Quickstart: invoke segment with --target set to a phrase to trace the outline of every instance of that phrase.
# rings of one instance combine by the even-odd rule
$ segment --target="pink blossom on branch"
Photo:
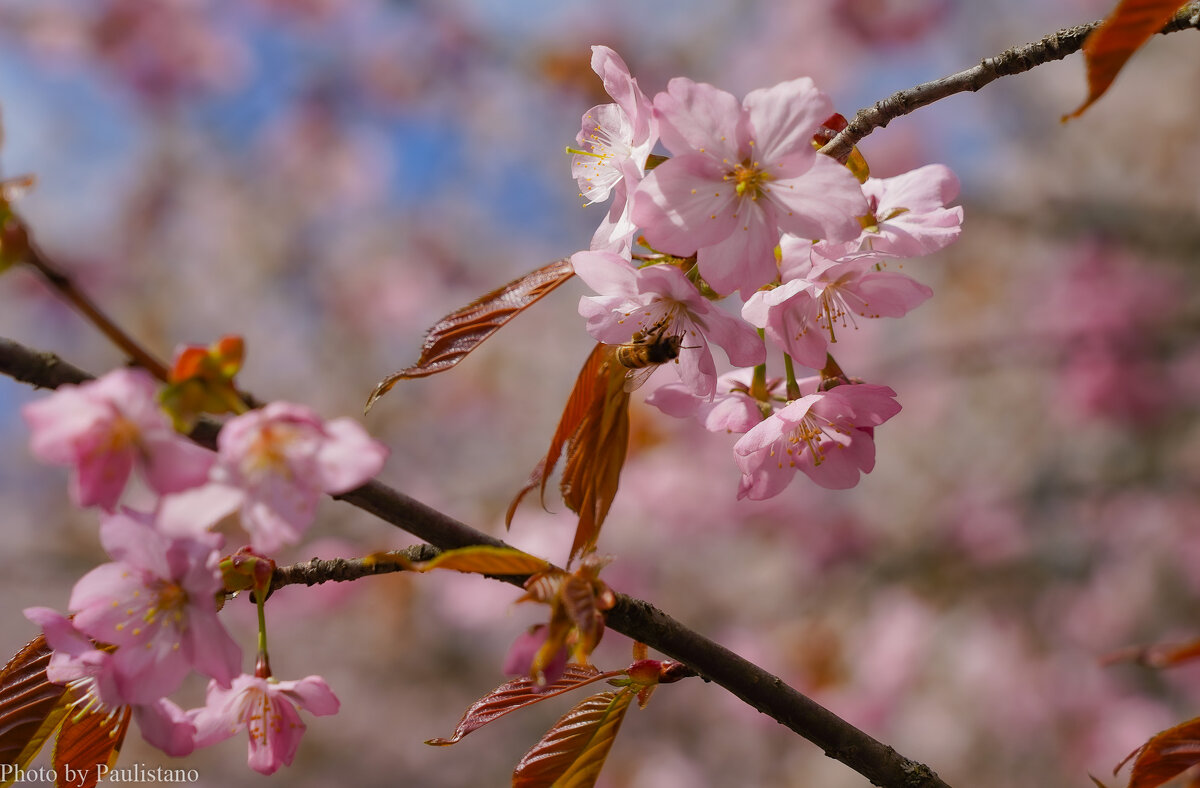
[[[640,89],[623,60],[609,47],[593,46],[591,64],[615,103],[596,106],[585,113],[577,140],[581,149],[572,157],[572,175],[576,178],[583,197],[590,203],[602,202],[612,197],[613,205],[592,238],[591,249],[627,250],[636,227],[630,217],[632,191],[644,176],[647,159],[658,139],[657,124],[650,101]]]
[[[663,143],[675,156],[648,173],[634,195],[632,216],[654,248],[675,255],[697,254],[701,274],[718,293],[727,294],[739,289],[745,296],[777,277],[774,249],[784,231],[810,239],[851,240],[862,232],[858,217],[867,213],[867,204],[857,181],[845,167],[813,150],[812,136],[833,111],[829,98],[806,77],[749,93],[740,104],[734,96],[707,84],[676,77],[653,101]]]
[[[626,260],[612,252],[578,252],[571,259],[577,275],[601,295],[581,297],[579,311],[587,320],[588,333],[599,341],[614,344],[630,342],[634,335],[658,331],[665,335],[682,337],[677,368],[681,379],[694,394],[708,398],[715,392],[716,368],[709,344],[710,340],[724,348],[732,364],[749,367],[762,362],[766,356],[763,343],[751,326],[724,311],[705,298],[683,272],[673,265],[659,264],[636,269]]]
[[[824,367],[828,345],[836,341],[837,329],[852,326],[858,318],[901,317],[930,297],[933,291],[902,273],[880,270],[891,257],[873,252],[858,252],[833,259],[822,255],[823,245],[783,244],[784,256],[780,271],[803,271],[802,275],[788,280],[777,288],[755,292],[743,306],[742,317],[752,325],[764,329],[764,334],[801,364],[816,369]]]
[[[63,386],[45,398],[26,405],[21,412],[31,431],[31,451],[42,462],[72,467],[70,498],[78,507],[99,506],[111,512],[115,508],[133,470],[137,469],[154,491],[165,495],[202,484],[216,455],[177,434],[156,401],[156,385],[149,373],[139,369],[119,369],[84,384]]]
[[[959,193],[959,180],[949,168],[941,164],[930,164],[888,179],[869,178],[862,186],[870,207],[861,241],[864,247],[905,257],[922,256],[944,248],[959,237],[963,216],[962,206],[946,207]]]
[[[216,596],[223,587],[218,565],[221,536],[207,533],[197,537],[170,538],[154,528],[150,516],[126,510],[107,517],[99,528],[102,545],[114,561],[95,567],[75,584],[69,603],[75,629],[93,640],[117,647],[112,653],[112,685],[119,698],[126,703],[147,705],[176,690],[192,668],[226,685],[239,672],[241,652],[217,617]]]
[[[792,401],[749,430],[734,446],[735,460],[743,473],[737,497],[764,500],[780,493],[799,469],[819,485],[831,489],[846,489],[857,485],[861,473],[871,471],[875,460],[873,429],[901,411],[894,391],[888,387],[869,384],[845,384],[823,392],[816,392]]]
[[[41,627],[47,642],[54,651],[46,671],[47,679],[53,683],[68,686],[72,692],[74,708],[86,708],[98,713],[114,713],[129,702],[117,688],[113,653],[99,648],[66,617],[50,608],[27,608],[24,613],[28,619]],[[159,698],[150,702],[132,705],[133,716],[147,742],[174,757],[186,756],[192,752],[195,729],[181,708],[166,698]]]
[[[202,530],[235,511],[240,511],[242,526],[250,533],[252,547],[259,553],[272,553],[287,544],[296,543],[314,520],[318,502],[323,494],[338,494],[360,486],[378,473],[389,453],[386,447],[371,438],[361,426],[347,417],[326,422],[308,407],[277,401],[229,420],[218,435],[218,457],[206,486],[163,500],[161,519],[168,533],[186,533]]]
[[[190,712],[196,728],[196,746],[203,747],[222,741],[245,727],[249,732],[248,763],[251,768],[263,774],[273,774],[281,765],[291,765],[306,727],[297,711],[298,707],[318,716],[335,714],[341,704],[322,677],[311,676],[295,681],[279,681],[244,674],[234,679],[230,688],[223,688],[216,682],[209,682],[205,707]]]

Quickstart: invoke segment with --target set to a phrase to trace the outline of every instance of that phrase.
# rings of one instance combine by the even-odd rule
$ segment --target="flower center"
[[[147,624],[162,623],[159,618],[165,618],[168,624],[181,622],[184,618],[184,612],[188,602],[188,594],[177,582],[169,580],[159,580],[155,588],[154,602],[145,611],[143,618]]]
[[[730,172],[723,176],[725,180],[734,182],[736,191],[739,197],[749,196],[753,200],[757,200],[759,196],[766,192],[765,185],[772,178],[761,166],[758,162],[747,159],[738,165]]]
[[[267,424],[261,428],[258,434],[253,440],[243,460],[242,469],[246,476],[255,476],[262,473],[290,477],[291,471],[287,453],[288,446],[296,437],[296,431],[277,424]]]

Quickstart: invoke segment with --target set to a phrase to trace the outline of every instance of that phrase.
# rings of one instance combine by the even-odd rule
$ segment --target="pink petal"
[[[737,146],[738,131],[742,115],[742,107],[733,95],[708,84],[695,82],[685,78],[675,78],[670,81],[666,92],[658,94],[654,100],[655,115],[659,120],[659,132],[663,143],[677,158],[692,151],[703,151],[718,162],[725,160],[732,167],[743,158]]]
[[[817,89],[812,79],[803,77],[768,88],[755,90],[746,95],[743,104],[748,113],[750,125],[755,139],[755,157],[762,162],[772,162],[784,156],[795,154],[816,157],[816,152],[811,143],[812,137],[823,121],[833,113],[832,102],[823,92]]]
[[[816,156],[811,168],[798,177],[777,180],[771,183],[770,200],[778,206],[777,215],[778,224],[784,231],[805,238],[844,241],[856,238],[862,230],[857,217],[865,215],[869,209],[859,184],[849,170],[827,156]]]
[[[358,422],[348,418],[340,418],[325,422],[326,439],[318,449],[316,459],[320,477],[319,482],[323,491],[330,494],[339,494],[360,486],[378,474],[388,456],[388,449],[382,444],[374,440]]]
[[[188,536],[202,533],[225,517],[238,510],[246,498],[243,490],[225,484],[211,483],[206,485],[167,496],[161,499],[156,520],[161,531],[170,536]]]
[[[728,294],[738,290],[744,297],[776,278],[778,271],[773,251],[780,237],[774,219],[774,212],[768,204],[741,198],[735,226],[728,235],[719,242],[700,247],[697,258],[702,276],[714,290],[721,294]]]
[[[653,247],[672,254],[688,255],[700,248],[719,242],[731,234],[738,225],[734,212],[734,206],[738,199],[734,182],[724,180],[724,172],[715,160],[705,154],[690,153],[679,155],[663,163],[647,174],[633,194],[632,220],[641,227]]]
[[[172,493],[196,487],[204,483],[217,456],[214,452],[195,444],[172,432],[146,442],[143,472],[150,487],[160,494]]]
[[[280,691],[285,693],[293,699],[298,707],[316,716],[323,716],[335,714],[339,711],[340,703],[336,696],[323,678],[319,676],[313,675],[300,680],[279,682],[278,687]]]

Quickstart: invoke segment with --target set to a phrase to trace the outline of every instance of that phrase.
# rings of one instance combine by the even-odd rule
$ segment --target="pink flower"
[[[637,269],[621,257],[611,252],[578,252],[571,258],[576,274],[601,295],[581,297],[579,312],[587,319],[587,331],[597,340],[611,344],[629,343],[635,335],[658,331],[665,335],[682,337],[677,368],[681,379],[690,391],[702,397],[711,397],[715,391],[716,367],[709,345],[709,339],[724,348],[732,364],[749,367],[763,361],[766,350],[752,327],[722,310],[703,296],[692,282],[675,266],[664,264],[652,265]]]
[[[930,164],[889,179],[869,178],[862,187],[870,208],[862,241],[867,248],[906,257],[922,256],[943,248],[959,237],[963,215],[962,206],[947,208],[946,204],[959,194],[959,180],[949,168],[940,164]]]
[[[296,710],[297,706],[317,716],[330,715],[338,711],[340,703],[323,678],[314,675],[297,681],[278,681],[244,674],[234,679],[229,689],[224,689],[216,682],[209,682],[205,707],[192,711],[192,719],[197,731],[195,742],[198,747],[208,746],[225,739],[244,728],[249,730],[249,767],[263,774],[272,774],[282,765],[291,765],[306,727]]]
[[[69,496],[77,506],[99,506],[111,512],[115,508],[133,469],[137,468],[153,490],[161,494],[177,492],[204,482],[215,455],[175,432],[155,399],[155,382],[148,372],[138,369],[119,369],[86,384],[64,386],[44,399],[26,405],[21,412],[31,431],[31,450],[38,459],[48,463],[73,467]]]
[[[811,136],[832,113],[832,102],[806,77],[749,93],[740,105],[732,95],[709,85],[677,77],[653,101],[663,143],[675,156],[648,173],[634,195],[633,218],[654,248],[677,256],[698,252],[699,270],[709,284],[721,294],[741,290],[744,295],[773,280],[777,272],[773,251],[784,231],[804,237],[845,241],[857,237],[862,229],[857,218],[868,211],[859,184],[846,168],[814,151]]]
[[[583,116],[582,128],[577,137],[581,149],[572,157],[572,176],[576,178],[583,197],[590,203],[602,202],[613,196],[613,205],[593,237],[591,248],[618,251],[625,249],[636,228],[630,217],[632,188],[644,177],[646,161],[658,138],[657,125],[650,101],[640,89],[623,60],[609,47],[592,46],[592,66],[615,103],[595,106]]]
[[[805,270],[803,276],[792,279],[777,288],[755,292],[742,307],[742,316],[747,322],[764,330],[764,334],[802,365],[818,369],[824,366],[828,344],[835,341],[838,327],[845,328],[858,318],[901,317],[931,296],[932,290],[903,274],[879,270],[888,257],[874,252],[859,252],[832,260],[821,255],[822,245],[799,248],[785,244],[782,271]],[[809,257],[796,260],[789,257],[789,252],[808,253]]]
[[[317,503],[323,494],[338,494],[360,486],[379,472],[388,454],[386,447],[374,440],[355,421],[345,418],[323,422],[315,412],[301,405],[276,402],[229,420],[218,436],[218,460],[212,467],[208,485],[164,500],[160,519],[169,533],[186,533],[205,528],[231,513],[240,509],[242,525],[250,533],[252,545],[258,553],[272,553],[287,544],[296,543],[314,520]]]
[[[891,388],[869,384],[846,384],[794,400],[749,430],[734,446],[735,460],[743,473],[737,497],[764,500],[779,494],[787,485],[798,468],[821,486],[831,489],[846,489],[856,485],[861,472],[869,472],[874,466],[873,428],[897,414],[901,409]]]
[[[93,641],[77,629],[70,619],[48,608],[28,608],[23,612],[29,620],[41,626],[47,642],[54,651],[46,671],[48,680],[56,684],[66,685],[72,692],[71,707],[115,715],[128,702],[117,689],[113,652],[97,648]],[[165,697],[133,706],[133,714],[144,737],[149,743],[171,756],[181,757],[192,753],[195,729],[184,711]]]
[[[101,691],[106,701],[139,704],[152,703],[176,690],[192,668],[226,684],[238,673],[241,651],[217,618],[216,596],[223,588],[218,564],[220,536],[207,534],[200,538],[170,538],[153,528],[149,516],[126,510],[107,517],[100,527],[101,543],[114,561],[95,568],[76,583],[68,606],[74,614],[73,627],[90,639],[117,647],[111,654],[111,677],[104,667]],[[102,661],[76,649],[74,656],[81,660]]]

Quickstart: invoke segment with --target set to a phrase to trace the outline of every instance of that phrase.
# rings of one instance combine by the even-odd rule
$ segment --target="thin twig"
[[[823,749],[828,754],[883,788],[949,788],[929,767],[906,758],[848,723],[766,671],[680,623],[648,602],[619,594],[617,604],[607,615],[608,626],[684,664],[698,675],[717,684]],[[502,546],[503,542],[468,526],[375,480],[336,497],[367,511],[443,550],[480,544]],[[39,387],[53,388],[64,383],[76,383],[91,376],[64,363],[51,353],[37,351],[0,337],[0,373]],[[351,562],[313,560],[304,569],[293,567],[284,569],[299,581],[317,583],[341,573],[372,572]],[[198,439],[206,445],[214,445],[214,424],[204,424]],[[507,578],[518,585],[521,578]]]
[[[1086,38],[1102,21],[1062,29],[1035,42],[1011,48],[995,57],[985,59],[978,65],[948,76],[899,91],[867,108],[861,109],[841,132],[819,151],[836,159],[849,154],[852,147],[877,128],[885,127],[893,120],[956,93],[978,90],[1000,77],[1024,73],[1039,65],[1063,59],[1080,50]],[[1200,27],[1200,4],[1193,3],[1180,11],[1159,32],[1165,34]]]
[[[75,284],[73,280],[46,257],[35,243],[27,226],[18,218],[16,220],[24,242],[24,254],[20,260],[34,268],[53,289],[97,328],[100,332],[129,357],[132,362],[144,368],[161,381],[167,381],[167,366],[139,344],[112,320]]]

